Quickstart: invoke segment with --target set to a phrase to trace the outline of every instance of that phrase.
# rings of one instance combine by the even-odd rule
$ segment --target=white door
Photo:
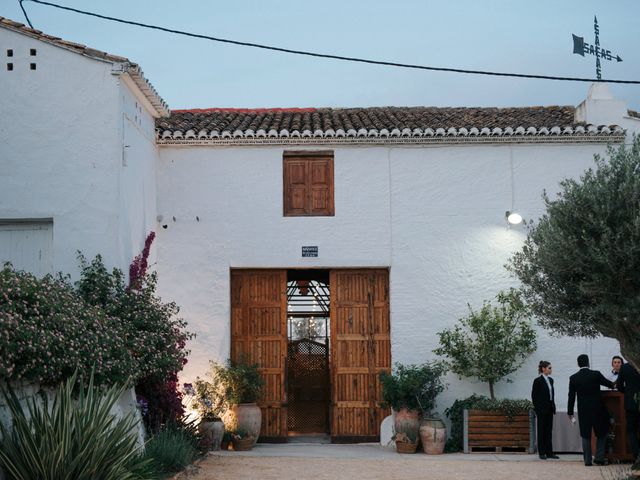
[[[53,224],[51,220],[41,221],[0,221],[0,266],[9,261],[16,270],[24,270],[40,277],[48,273],[53,273]]]

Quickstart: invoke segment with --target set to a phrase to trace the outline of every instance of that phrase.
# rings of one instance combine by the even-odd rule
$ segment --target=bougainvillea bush
[[[105,313],[101,308],[88,305],[65,278],[48,275],[40,279],[28,273],[14,271],[10,265],[5,265],[0,272],[0,379],[40,383],[44,385],[54,385],[71,376],[78,365],[94,370],[96,383],[124,383],[138,366],[122,341],[129,335],[129,328],[118,319]]]
[[[99,307],[109,315],[119,318],[124,324],[129,326],[129,335],[122,339],[137,364],[136,389],[140,403],[146,405],[145,423],[150,430],[154,431],[169,421],[176,421],[183,415],[182,394],[178,388],[177,375],[187,361],[186,341],[193,337],[185,330],[186,322],[178,317],[179,307],[173,302],[164,303],[156,293],[157,273],[147,271],[149,250],[155,236],[153,232],[147,237],[142,253],[133,260],[129,269],[129,281],[127,285],[123,272],[118,269],[108,270],[99,255],[90,262],[80,254],[81,278],[77,285],[78,291],[87,303]]]
[[[0,272],[0,379],[12,381],[21,380],[48,385],[56,384],[72,375],[76,369],[94,369],[96,383],[105,384],[127,383],[136,386],[138,391],[148,398],[150,415],[156,403],[179,417],[182,413],[176,375],[184,366],[188,352],[184,346],[191,335],[185,331],[186,322],[177,317],[178,307],[174,302],[164,303],[156,294],[157,276],[146,271],[149,248],[153,238],[152,233],[147,239],[143,253],[135,259],[130,270],[132,280],[127,286],[124,274],[119,269],[107,270],[99,255],[89,262],[80,254],[81,277],[74,287],[67,278],[49,276],[39,279],[28,273],[16,271],[6,264]]]
[[[128,334],[121,339],[137,364],[136,376],[139,380],[145,378],[159,380],[164,380],[173,372],[180,371],[186,361],[187,352],[185,348],[186,341],[191,337],[185,332],[186,322],[176,316],[179,310],[174,302],[163,303],[155,292],[157,281],[156,273],[146,274],[138,283],[138,288],[128,288],[123,272],[118,269],[108,271],[99,255],[89,262],[80,254],[81,278],[77,283],[78,292],[87,304],[100,308],[108,315],[117,318],[128,327]]]

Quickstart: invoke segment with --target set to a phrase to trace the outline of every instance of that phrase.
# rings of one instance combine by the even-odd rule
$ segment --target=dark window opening
[[[36,65],[35,63],[31,63],[30,65],[30,69],[32,70],[36,70]]]
[[[32,56],[36,56],[36,49],[32,49],[34,48],[30,49],[30,55]]]
[[[13,57],[13,49],[7,49],[6,53],[7,55],[7,57]]]
[[[8,71],[12,71],[13,69],[13,63],[7,63],[7,69]]]

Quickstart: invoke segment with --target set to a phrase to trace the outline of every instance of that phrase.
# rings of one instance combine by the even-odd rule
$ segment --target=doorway
[[[391,370],[391,355],[389,301],[389,271],[385,268],[361,268],[357,269],[231,269],[231,305],[231,361],[243,360],[257,365],[266,383],[263,398],[259,403],[263,414],[260,441],[287,442],[290,433],[329,435],[333,443],[354,443],[379,439],[381,421],[390,411],[379,406],[382,400],[379,373]]]
[[[325,270],[289,270],[287,277],[287,330],[288,342],[286,366],[286,377],[288,408],[287,413],[287,430],[289,436],[306,435],[327,435],[329,430],[330,374],[329,367],[330,345],[330,297],[329,272]]]

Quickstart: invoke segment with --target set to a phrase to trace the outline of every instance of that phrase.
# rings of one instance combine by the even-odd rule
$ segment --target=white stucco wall
[[[147,109],[134,113],[136,101],[129,88],[121,84],[119,77],[112,74],[112,64],[90,58],[0,27],[0,43],[3,53],[12,48],[15,56],[4,59],[13,63],[14,70],[0,69],[0,83],[2,87],[2,118],[0,122],[0,220],[49,218],[53,220],[53,270],[71,274],[77,279],[78,265],[76,254],[79,249],[89,258],[100,253],[109,267],[120,267],[126,271],[132,257],[140,251],[146,234],[155,224],[155,160],[157,154],[154,142],[153,119]],[[123,166],[123,147],[129,145],[125,160],[127,166]],[[30,70],[29,63],[36,63],[36,70]],[[36,56],[29,55],[32,48],[36,49]],[[136,116],[143,119],[136,125]]]
[[[335,147],[335,217],[282,217],[282,147],[161,147],[158,175],[158,210],[167,228],[159,228],[160,292],[183,307],[181,312],[198,338],[189,345],[193,352],[182,376],[185,382],[206,371],[208,360],[223,360],[229,355],[229,267],[289,268],[308,267],[339,268],[365,266],[390,267],[392,360],[405,363],[416,363],[436,358],[432,351],[437,345],[437,332],[449,326],[466,313],[467,301],[477,308],[484,299],[490,299],[501,289],[517,285],[502,266],[525,238],[524,227],[508,227],[504,211],[516,209],[527,219],[535,219],[543,212],[542,191],[556,192],[560,178],[577,175],[592,164],[593,153],[605,151],[604,145],[518,145],[514,144],[425,147]],[[502,397],[528,397],[539,359],[553,361],[560,409],[565,407],[568,376],[576,371],[575,359],[579,353],[590,353],[595,367],[605,369],[611,356],[619,351],[613,340],[553,339],[540,329],[539,349],[513,378],[514,384],[500,383],[495,392]],[[474,392],[488,394],[488,387],[449,375],[449,389],[440,397],[440,409]],[[319,245],[319,258],[301,258],[301,245]]]
[[[119,223],[119,256],[126,272],[132,258],[140,253],[147,235],[157,228],[156,221],[156,169],[158,158],[158,151],[155,141],[155,129],[154,118],[150,111],[146,109],[144,100],[139,93],[130,88],[130,83],[120,79],[121,123],[120,127],[121,139],[121,162],[119,168],[119,203],[118,207]],[[150,264],[155,261],[155,249],[151,249]]]

